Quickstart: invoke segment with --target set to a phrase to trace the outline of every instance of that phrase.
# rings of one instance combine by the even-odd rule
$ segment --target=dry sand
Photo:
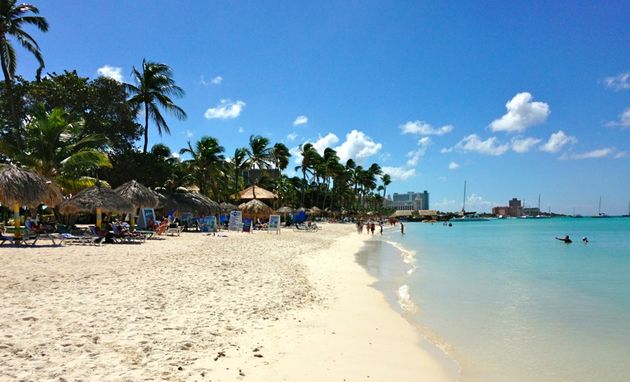
[[[373,281],[353,258],[367,236],[357,236],[352,225],[328,224],[318,233],[283,231],[281,235],[263,233],[245,234],[228,233],[223,237],[192,233],[134,244],[115,244],[98,247],[81,246],[22,248],[0,247],[0,380],[57,381],[135,381],[148,380],[193,381],[436,381],[448,379],[442,366],[418,345],[421,340],[417,332],[399,315],[389,307],[381,294],[369,286]]]

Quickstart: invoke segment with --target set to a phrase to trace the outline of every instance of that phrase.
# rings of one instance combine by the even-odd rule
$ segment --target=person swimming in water
[[[582,241],[584,244],[588,244],[589,242],[588,238],[587,237],[583,237],[582,240]]]
[[[567,244],[572,243],[572,241],[567,234],[564,238],[555,237],[555,239],[562,241]]]

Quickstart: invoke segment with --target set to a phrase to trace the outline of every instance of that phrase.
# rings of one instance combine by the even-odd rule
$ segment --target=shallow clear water
[[[630,218],[592,219],[554,218],[550,219],[512,219],[477,222],[454,223],[453,228],[437,224],[405,223],[406,235],[402,236],[397,230],[386,231],[384,238],[409,250],[404,257],[408,264],[401,263],[400,253],[384,245],[359,262],[381,280],[377,286],[394,300],[431,340],[446,350],[461,366],[461,380],[466,381],[592,381],[596,380],[619,381],[630,380]],[[570,234],[574,242],[567,245],[553,238]],[[586,246],[579,240],[586,235],[590,241]]]

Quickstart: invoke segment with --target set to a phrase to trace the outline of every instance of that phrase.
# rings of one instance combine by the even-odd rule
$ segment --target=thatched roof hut
[[[274,212],[271,208],[261,201],[257,199],[254,199],[246,203],[239,205],[239,209],[242,211],[243,215],[247,217],[251,217],[255,218],[269,216]]]
[[[147,207],[150,208],[155,208],[158,204],[158,198],[153,191],[134,180],[131,180],[115,189],[114,191],[126,200],[132,203],[137,208]]]
[[[215,214],[220,213],[220,208],[219,204],[202,194],[194,192],[180,193],[175,193],[164,195],[164,203],[160,202],[160,207],[170,210],[177,210],[181,212],[191,212],[201,214]]]
[[[276,194],[261,187],[256,186],[254,191],[254,186],[251,186],[238,193],[237,197],[242,200],[257,199],[265,200],[266,199],[276,199],[278,198]],[[255,197],[253,196],[255,191]]]
[[[292,212],[293,210],[292,208],[285,206],[276,210],[277,213],[287,214]]]
[[[222,203],[220,203],[221,212],[229,212],[233,211],[238,210],[238,206],[235,205],[230,203],[224,202]]]
[[[14,165],[8,165],[0,167],[0,203],[11,206],[15,204],[24,205],[30,207],[36,207],[40,204],[44,203],[50,206],[56,206],[62,199],[62,195],[60,190],[54,183],[39,175],[25,170]]]
[[[322,210],[319,208],[315,206],[308,211],[308,213],[313,215],[317,215],[321,214]]]
[[[101,186],[100,183],[92,187],[81,191],[68,200],[64,200],[59,206],[59,211],[63,214],[74,214],[80,212],[94,213],[99,208],[106,213],[129,213],[134,211],[135,209],[132,203],[124,199],[114,191],[108,188]]]

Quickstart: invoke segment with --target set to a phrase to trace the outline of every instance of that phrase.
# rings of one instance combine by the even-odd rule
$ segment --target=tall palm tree
[[[251,135],[249,141],[249,146],[246,150],[248,158],[247,161],[248,167],[250,171],[256,168],[260,170],[267,169],[272,165],[272,150],[269,146],[269,139],[265,137]],[[253,186],[253,197],[256,198],[255,189],[258,178],[249,176]]]
[[[386,197],[386,193],[387,185],[388,187],[391,183],[392,182],[391,177],[389,174],[386,173],[382,175],[381,180],[383,184],[383,199],[387,198]]]
[[[235,194],[239,192],[241,188],[240,183],[240,176],[244,170],[246,170],[248,165],[247,160],[247,148],[236,148],[234,154],[234,155],[231,161],[232,168],[234,172],[234,192]]]
[[[282,143],[276,143],[271,150],[271,155],[275,168],[282,171],[288,167],[289,162],[291,155],[290,151],[288,147]]]
[[[315,163],[315,155],[317,152],[311,143],[304,143],[306,144],[300,145],[299,150],[302,157],[302,161],[300,165],[295,167],[295,171],[301,171],[302,173],[301,206],[304,207],[305,195],[305,191],[307,183],[307,179],[306,177],[307,173],[312,174]]]
[[[19,129],[20,123],[15,108],[15,102],[13,98],[13,91],[12,87],[17,65],[17,59],[15,50],[8,37],[13,37],[19,42],[21,46],[34,55],[39,64],[36,76],[38,80],[44,65],[44,61],[38,44],[33,37],[24,30],[23,26],[27,24],[33,25],[42,32],[48,31],[49,25],[44,17],[38,16],[39,10],[36,6],[24,3],[18,5],[16,0],[0,0],[0,64],[4,76],[5,84],[12,116],[16,129]]]
[[[204,136],[196,143],[194,149],[189,141],[188,147],[180,150],[180,154],[190,154],[192,158],[184,162],[189,166],[189,170],[194,174],[197,180],[200,193],[207,195],[208,188],[211,178],[218,175],[222,168],[222,165],[225,158],[223,154],[224,149],[214,137]],[[217,189],[213,189],[216,198]]]
[[[181,120],[186,119],[186,114],[182,108],[174,104],[170,96],[183,97],[184,93],[183,89],[176,85],[172,77],[173,73],[170,67],[164,64],[147,61],[143,59],[141,71],[133,67],[132,72],[136,85],[130,84],[126,84],[126,88],[131,97],[129,101],[136,107],[144,106],[145,127],[144,132],[144,144],[143,153],[147,153],[148,141],[148,135],[149,117],[155,122],[160,137],[163,131],[170,135],[170,130],[160,111],[160,107],[166,111],[171,113],[177,118]]]

